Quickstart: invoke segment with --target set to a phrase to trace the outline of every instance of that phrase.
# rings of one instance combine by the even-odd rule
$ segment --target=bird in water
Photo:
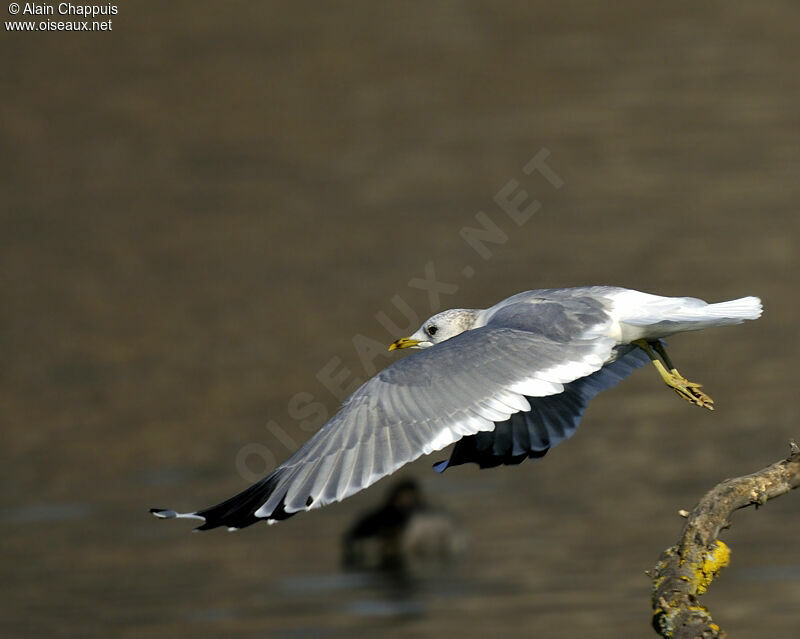
[[[376,569],[384,571],[403,571],[411,565],[447,563],[463,552],[466,546],[466,535],[450,514],[427,501],[419,484],[413,478],[402,479],[390,486],[384,503],[360,516],[343,536],[342,557],[344,567],[348,569]]]
[[[544,456],[549,449],[573,435],[590,399],[613,386],[650,361],[665,384],[690,404],[713,410],[713,401],[700,385],[685,378],[670,360],[662,339],[681,332],[735,324],[761,316],[761,301],[753,296],[712,304],[690,297],[665,297],[617,287],[597,286],[576,288],[531,290],[514,295],[487,309],[452,309],[432,315],[413,335],[396,340],[388,349],[416,349],[415,353],[386,367],[354,392],[335,415],[290,458],[257,483],[217,505],[194,512],[150,509],[157,518],[189,518],[200,521],[199,531],[223,526],[234,531],[262,520],[272,523],[347,498],[419,457],[456,443],[448,459],[433,466],[439,471],[472,461],[482,468],[515,464]]]

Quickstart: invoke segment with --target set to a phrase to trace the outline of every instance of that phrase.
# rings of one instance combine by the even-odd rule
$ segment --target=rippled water
[[[104,34],[4,34],[0,130],[0,409],[3,443],[0,519],[3,529],[0,634],[10,637],[375,637],[484,636],[639,637],[649,634],[649,585],[644,573],[680,532],[679,508],[688,508],[719,479],[756,470],[784,455],[798,431],[795,373],[799,358],[797,304],[800,99],[796,2],[673,5],[653,2],[375,5],[256,5],[141,2],[121,8],[113,32]],[[430,312],[427,292],[408,286],[428,265],[457,291],[440,295],[445,306],[485,306],[524,288],[605,283],[716,300],[750,294],[763,296],[767,313],[758,323],[672,339],[670,351],[686,374],[703,382],[719,407],[711,414],[680,403],[647,369],[594,401],[577,436],[538,462],[488,472],[464,466],[436,476],[425,458],[404,471],[421,479],[431,499],[453,511],[470,539],[461,562],[401,579],[340,571],[340,537],[357,514],[382,499],[383,483],[343,503],[272,527],[261,525],[236,533],[189,534],[190,522],[158,522],[146,514],[150,506],[194,509],[214,503],[246,485],[236,466],[237,453],[248,443],[260,443],[277,463],[311,432],[291,417],[286,403],[297,392],[309,392],[331,413],[340,400],[316,378],[335,355],[353,377],[369,374],[353,345],[356,333],[385,344],[393,339],[374,317],[381,310],[400,322],[391,298],[398,294],[422,318]],[[726,535],[734,560],[705,600],[720,624],[736,637],[795,637],[800,619],[799,496],[790,494],[759,510],[738,513]],[[512,179],[542,206],[522,227],[514,225],[492,198]],[[484,261],[459,233],[483,211],[507,236]],[[543,146],[564,185],[558,189],[521,168]],[[366,367],[392,361],[381,352]]]

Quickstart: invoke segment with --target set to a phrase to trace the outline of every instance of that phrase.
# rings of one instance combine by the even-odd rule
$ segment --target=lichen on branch
[[[753,505],[757,507],[765,504],[768,500],[787,493],[800,485],[800,448],[792,441],[790,457],[752,474],[723,481],[707,493],[690,513],[682,513],[688,518],[678,543],[663,552],[650,576],[652,580],[653,627],[662,637],[676,639],[712,639],[724,637],[725,633],[712,619],[708,609],[700,604],[698,598],[705,593],[713,580],[730,561],[731,552],[728,546],[718,539],[720,531],[730,525],[730,518],[736,510]]]

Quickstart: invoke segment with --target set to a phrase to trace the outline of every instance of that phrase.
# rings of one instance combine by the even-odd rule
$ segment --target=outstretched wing
[[[595,301],[586,302],[541,304],[532,317],[554,313],[563,321],[526,320],[532,310],[529,304],[513,304],[497,313],[487,326],[467,331],[434,347],[422,350],[387,367],[357,390],[330,421],[284,463],[264,479],[221,504],[193,513],[153,510],[158,517],[188,517],[204,521],[199,530],[218,527],[241,528],[262,519],[274,521],[348,497],[422,455],[443,448],[464,437],[491,430],[517,413],[530,413],[531,405],[528,399],[562,394],[564,385],[596,372],[610,359],[616,341],[608,336],[609,317]]]
[[[464,437],[455,446],[448,460],[433,464],[436,471],[441,472],[450,467],[466,463],[476,463],[482,468],[519,464],[527,458],[541,458],[553,447],[569,438],[574,434],[590,400],[603,391],[615,386],[634,371],[649,362],[647,354],[639,348],[630,347],[628,351],[590,375],[566,384],[562,393],[543,397],[526,397],[532,409],[527,412],[518,412],[504,422],[496,424],[494,430]]]

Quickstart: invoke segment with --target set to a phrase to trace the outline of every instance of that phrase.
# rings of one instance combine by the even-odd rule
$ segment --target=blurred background
[[[683,526],[677,514],[723,478],[752,472],[786,455],[790,437],[799,437],[797,393],[800,163],[800,7],[794,2],[482,2],[207,3],[177,1],[121,3],[110,33],[0,33],[0,278],[0,414],[2,434],[0,633],[10,637],[373,637],[483,636],[640,637],[650,634],[649,582],[644,574]],[[459,521],[470,543],[460,562],[399,583],[340,571],[340,539],[359,513],[381,504],[391,479],[344,502],[270,527],[190,535],[191,522],[159,522],[146,513],[151,506],[193,510],[225,499],[284,458],[314,430],[290,415],[290,399],[305,392],[331,413],[340,401],[319,378],[324,369],[342,375],[346,386],[393,361],[389,353],[359,354],[355,346],[395,339],[375,317],[382,311],[402,328],[407,322],[391,300],[398,295],[421,320],[432,312],[428,292],[408,283],[425,275],[426,264],[451,288],[440,294],[441,307],[484,307],[523,289],[598,283],[715,300],[760,294],[767,310],[760,322],[673,338],[670,352],[688,378],[700,380],[716,401],[716,412],[701,411],[676,398],[648,368],[593,401],[577,435],[539,462],[485,471],[466,465],[436,476],[429,467],[447,452],[412,463],[399,476],[418,480],[428,498]],[[735,637],[794,637],[800,618],[800,500],[794,494],[738,516],[723,537],[733,548],[733,562],[704,599],[717,621]],[[506,236],[484,260],[461,235],[481,211]],[[541,207],[520,227],[494,201],[511,180]],[[562,186],[522,167],[542,151]]]

